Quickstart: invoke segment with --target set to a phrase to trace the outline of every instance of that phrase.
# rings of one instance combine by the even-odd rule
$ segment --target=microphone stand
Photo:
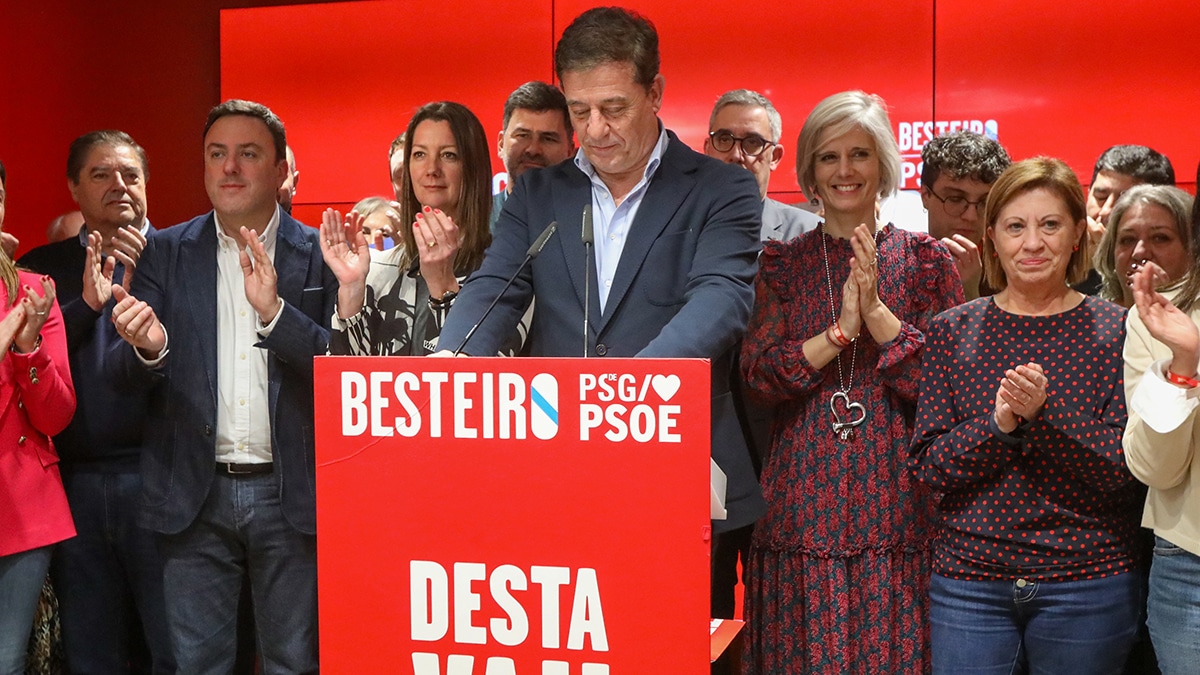
[[[581,237],[585,250],[585,289],[583,336],[583,357],[587,358],[589,354],[589,330],[590,308],[590,286],[591,264],[593,256],[592,249],[594,242],[594,236],[591,203],[585,205],[583,212]]]
[[[550,223],[541,233],[528,250],[524,259],[518,268],[507,281],[480,318],[471,328],[452,355],[457,357],[476,331],[494,308],[503,295],[514,282],[516,278],[534,258],[538,256],[551,236],[555,233],[557,226],[557,221]]]

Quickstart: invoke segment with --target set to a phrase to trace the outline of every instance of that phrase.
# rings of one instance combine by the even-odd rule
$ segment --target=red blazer
[[[61,311],[56,300],[41,331],[42,342],[39,348],[28,354],[18,354],[10,351],[0,354],[0,556],[26,551],[59,542],[76,534],[58,467],[58,458],[50,437],[64,429],[73,417],[76,403],[68,362],[66,337]],[[20,271],[20,284],[40,289],[40,276]],[[0,319],[9,309],[6,290],[0,282]],[[26,295],[24,289],[18,288],[18,300]]]

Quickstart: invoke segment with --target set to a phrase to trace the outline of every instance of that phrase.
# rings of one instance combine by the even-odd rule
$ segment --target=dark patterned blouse
[[[1139,564],[1135,536],[1145,491],[1127,470],[1121,442],[1126,419],[1123,380],[1124,309],[1094,297],[1086,297],[1078,307],[1053,316],[1014,315],[999,309],[991,298],[981,298],[938,315],[928,333],[915,435],[910,455],[917,479],[943,494],[939,504],[943,522],[935,547],[935,572],[952,578],[970,580],[1026,578],[1037,581],[1090,579],[1126,571]],[[993,423],[997,389],[1007,370],[1032,361],[1041,365],[1048,380],[1048,396],[1039,418],[1007,435]]]
[[[904,457],[912,432],[926,327],[936,314],[962,300],[961,285],[947,250],[932,238],[886,225],[879,234],[879,297],[901,321],[901,332],[886,344],[877,344],[864,327],[854,348],[842,353],[843,373],[852,384],[848,399],[862,404],[866,418],[845,441],[833,432],[832,397],[841,389],[836,362],[816,370],[803,355],[804,341],[822,333],[832,322],[824,257],[827,249],[836,311],[840,311],[842,282],[847,278],[852,249],[848,240],[829,237],[819,229],[785,243],[767,242],[761,255],[755,309],[741,352],[741,369],[750,397],[778,407],[770,451],[761,479],[769,510],[754,532],[760,547],[827,557],[854,555],[870,549],[925,550],[934,515],[925,487],[913,484]],[[838,401],[839,420],[854,416]]]
[[[342,320],[336,311],[333,315],[329,351],[333,355],[424,356],[438,351],[440,331],[453,304],[431,303],[427,286],[416,261],[406,270],[400,270],[399,261],[403,259],[403,248],[398,246],[381,252],[372,250],[363,306],[357,315]],[[512,356],[519,352],[524,342],[532,316],[532,306],[498,355]],[[459,276],[459,284],[465,283],[465,276]],[[460,345],[445,345],[452,351]]]

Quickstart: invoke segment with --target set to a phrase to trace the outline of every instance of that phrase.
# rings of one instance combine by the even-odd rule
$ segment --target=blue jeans
[[[1200,665],[1200,558],[1162,538],[1156,537],[1153,559],[1150,573],[1147,622],[1161,671],[1165,675],[1195,673]]]
[[[1003,675],[1028,672],[1032,675],[1066,674],[1119,675],[1137,633],[1143,595],[1142,575],[1131,572],[1098,579],[1060,582],[1016,581],[960,581],[934,574],[931,581],[931,643],[934,674],[973,673]]]
[[[163,591],[163,568],[153,533],[135,523],[142,482],[138,473],[100,473],[63,470],[63,480],[78,535],[58,545],[50,568],[59,602],[64,649],[69,672],[113,675],[130,672],[130,662],[149,651],[151,671],[156,674],[175,673],[175,663],[167,630]],[[132,643],[144,639],[145,645]]]
[[[217,474],[198,518],[180,534],[158,536],[165,569],[164,583],[169,627],[181,675],[226,674],[233,670],[237,638],[238,601],[244,575],[249,580],[263,675],[317,673],[318,667],[316,561],[316,536],[299,533],[288,523],[282,511],[276,475],[266,474],[234,478]]]
[[[27,645],[37,607],[37,602],[46,577],[51,557],[51,546],[0,556],[0,675],[23,675]]]

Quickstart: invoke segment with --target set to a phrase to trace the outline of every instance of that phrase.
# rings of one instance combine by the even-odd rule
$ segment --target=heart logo
[[[681,384],[680,379],[677,375],[654,375],[651,380],[651,385],[660,398],[665,402],[670,400],[677,392]]]
[[[851,402],[845,392],[835,392],[830,400],[830,408],[834,421],[833,430],[837,432],[854,427],[862,423],[865,419],[866,414],[864,406],[857,402]],[[844,409],[845,420],[839,412],[838,407],[839,401]],[[852,413],[857,412],[857,419],[852,419]]]

